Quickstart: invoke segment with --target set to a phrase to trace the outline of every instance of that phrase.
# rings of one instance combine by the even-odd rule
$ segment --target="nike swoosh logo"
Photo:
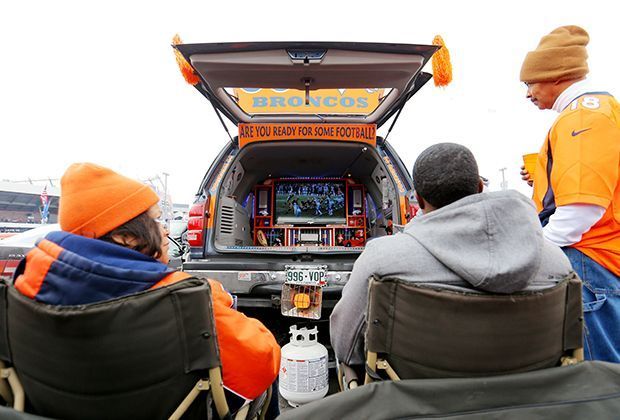
[[[573,130],[571,134],[574,137],[582,133],[591,129],[592,128],[586,128],[588,129],[578,130],[580,131],[575,131]]]

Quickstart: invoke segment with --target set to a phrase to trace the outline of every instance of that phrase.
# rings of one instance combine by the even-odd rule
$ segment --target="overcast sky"
[[[610,10],[611,1],[540,1],[487,2],[463,1],[316,1],[295,2],[257,1],[100,1],[3,1],[0,7],[0,38],[3,42],[0,71],[0,179],[59,178],[70,163],[87,160],[110,167],[128,176],[142,179],[169,172],[169,189],[175,202],[190,202],[212,160],[228,140],[210,104],[193,88],[186,84],[179,73],[169,42],[176,32],[187,43],[242,41],[342,41],[429,44],[437,33],[442,35],[451,53],[455,82],[441,90],[429,83],[408,103],[389,139],[410,169],[421,150],[440,141],[453,141],[470,147],[478,159],[481,174],[491,179],[493,189],[499,189],[501,167],[505,167],[509,187],[528,193],[518,174],[522,153],[537,152],[556,114],[552,111],[540,111],[525,99],[525,87],[518,80],[520,66],[527,51],[534,49],[541,37],[562,24],[582,25],[590,34],[589,56],[590,78],[596,89],[619,93],[617,12]]]

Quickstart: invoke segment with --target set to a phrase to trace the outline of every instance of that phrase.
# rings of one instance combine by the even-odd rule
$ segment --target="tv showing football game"
[[[345,183],[341,181],[280,181],[275,184],[275,218],[277,224],[346,224],[345,193]]]

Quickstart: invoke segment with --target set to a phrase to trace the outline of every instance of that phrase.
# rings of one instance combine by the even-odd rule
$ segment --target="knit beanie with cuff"
[[[59,209],[59,219],[61,230],[71,233],[92,238],[97,238],[102,236],[127,222],[146,211],[155,204],[159,202],[159,197],[150,187],[139,182],[121,175],[109,169],[90,163],[75,163],[68,168],[61,179],[61,191]]]
[[[582,27],[572,25],[559,27],[541,39],[536,49],[527,53],[520,72],[520,81],[527,83],[552,82],[580,78],[585,76],[589,71],[587,63],[588,57],[586,47],[589,41],[589,35]]]

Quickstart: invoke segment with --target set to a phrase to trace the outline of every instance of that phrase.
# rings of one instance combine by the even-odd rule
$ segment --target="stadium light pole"
[[[168,178],[169,174],[165,172],[161,172],[164,176],[164,190],[165,210],[165,217],[166,223],[168,223],[170,219],[170,204],[168,200],[167,190],[168,182]]]

